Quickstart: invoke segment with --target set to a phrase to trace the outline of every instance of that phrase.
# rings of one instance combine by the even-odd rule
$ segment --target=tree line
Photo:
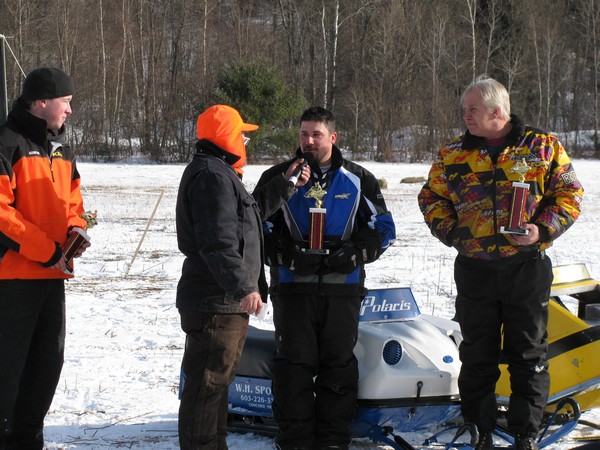
[[[56,66],[71,74],[76,85],[69,139],[79,156],[93,160],[115,160],[142,153],[159,162],[185,162],[193,152],[196,116],[209,105],[222,101],[238,108],[245,120],[262,125],[259,133],[249,146],[250,160],[278,159],[294,152],[299,115],[307,105],[321,105],[336,113],[341,146],[351,152],[352,158],[385,161],[422,161],[432,159],[441,144],[464,129],[460,107],[461,92],[477,76],[484,73],[501,81],[511,92],[512,109],[528,123],[558,133],[571,154],[599,156],[600,1],[595,0],[0,0],[0,33],[6,37],[7,93],[12,101],[20,92],[25,73],[39,66]]]

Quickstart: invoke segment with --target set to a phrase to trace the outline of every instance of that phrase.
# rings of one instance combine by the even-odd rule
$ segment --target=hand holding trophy
[[[82,246],[83,245],[91,240],[86,231],[78,227],[74,227],[65,243],[62,247],[63,254],[69,266],[70,266],[74,258]],[[92,212],[90,211],[86,211],[81,216],[86,222],[87,229],[93,228],[97,223],[97,211]],[[72,274],[72,271],[68,272]]]
[[[523,158],[520,162],[516,163],[509,171],[520,175],[520,182],[512,182],[513,190],[513,194],[508,228],[503,226],[500,228],[500,232],[506,234],[512,234],[527,235],[529,230],[524,229],[520,226],[523,224],[527,195],[529,188],[529,184],[525,183],[525,174],[529,171],[530,167]]]

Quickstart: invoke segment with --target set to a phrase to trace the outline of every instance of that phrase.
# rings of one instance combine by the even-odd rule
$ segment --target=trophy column
[[[324,229],[326,210],[325,208],[316,208],[309,208],[310,218],[309,250],[323,250],[324,234]]]

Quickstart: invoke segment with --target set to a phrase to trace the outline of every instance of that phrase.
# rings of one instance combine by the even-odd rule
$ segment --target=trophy
[[[529,184],[525,183],[525,175],[529,170],[530,168],[523,157],[521,162],[515,164],[509,171],[512,173],[518,173],[521,181],[512,183],[513,189],[513,194],[509,222],[509,226],[505,228],[503,225],[500,229],[500,232],[506,234],[515,234],[526,235],[530,232],[521,228],[523,221],[528,190],[529,190]]]
[[[62,251],[68,265],[68,273],[73,273],[70,267],[75,255],[79,249],[85,242],[89,242],[91,239],[87,233],[81,228],[77,227],[73,227],[72,231],[64,245],[62,247]],[[86,222],[88,230],[97,224],[97,212],[86,211],[81,216]]]
[[[311,187],[305,195],[305,198],[315,198],[315,207],[309,209],[310,217],[309,248],[303,250],[307,253],[318,254],[328,254],[329,250],[323,248],[324,240],[324,229],[326,210],[327,209],[322,207],[323,203],[323,197],[328,193],[321,186],[318,182]]]
[[[64,256],[68,264],[70,265],[75,255],[81,246],[86,242],[90,241],[91,239],[83,229],[78,227],[74,227],[65,244],[63,245],[62,250]]]

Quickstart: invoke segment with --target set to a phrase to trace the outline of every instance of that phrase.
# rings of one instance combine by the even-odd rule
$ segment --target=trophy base
[[[518,228],[506,228],[502,226],[500,229],[500,233],[505,234],[510,234],[527,235],[529,234],[529,230]]]
[[[302,252],[307,254],[322,255],[328,255],[329,253],[329,249],[313,249],[301,248]]]

